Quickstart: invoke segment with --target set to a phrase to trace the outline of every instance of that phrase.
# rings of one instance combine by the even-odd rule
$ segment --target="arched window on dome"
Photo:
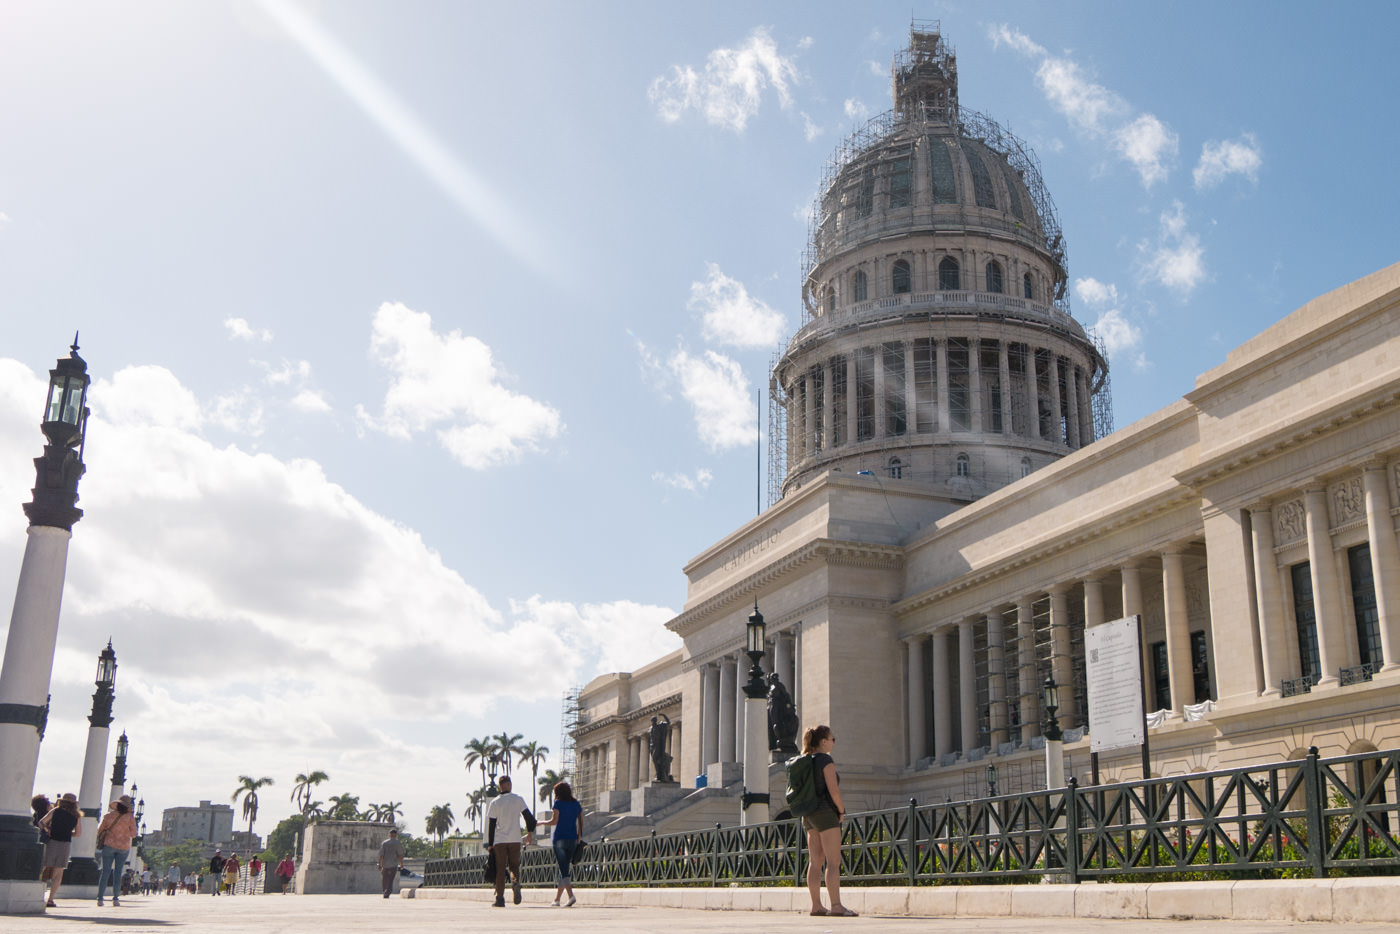
[[[824,292],[823,303],[826,313],[830,314],[835,311],[836,303],[836,292],[833,286],[828,285]]]
[[[857,270],[852,277],[852,300],[855,302],[861,302],[867,300],[868,295],[867,280],[866,273],[862,270]]]
[[[911,268],[908,261],[902,259],[893,263],[892,272],[891,287],[894,294],[908,293],[912,291],[911,274]]]
[[[960,453],[956,456],[955,463],[955,474],[959,477],[968,477],[970,472],[970,457],[965,453]]]
[[[939,290],[961,290],[960,275],[960,268],[958,262],[951,257],[945,257],[938,265],[939,285]]]
[[[986,279],[986,288],[988,292],[1002,294],[1004,290],[1003,273],[1002,268],[997,261],[988,262],[985,269]]]
[[[1029,457],[1023,457],[1020,462],[1021,478],[1027,477],[1032,471],[1032,463]]]
[[[899,457],[892,457],[888,464],[888,470],[890,478],[895,479],[902,479],[903,464]]]
[[[1030,272],[1024,274],[1023,279],[1023,285],[1024,297],[1027,299],[1034,299],[1033,281]]]

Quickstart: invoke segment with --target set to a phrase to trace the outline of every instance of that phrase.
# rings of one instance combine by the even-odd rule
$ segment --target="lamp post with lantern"
[[[123,732],[119,738],[117,743],[113,769],[110,781],[110,790],[108,796],[108,802],[117,801],[124,793],[127,758],[129,747],[127,735]]]
[[[1046,719],[1044,730],[1046,761],[1047,790],[1065,787],[1063,741],[1063,734],[1056,715],[1060,705],[1058,694],[1059,687],[1051,674],[1047,676],[1043,685],[1043,703]]]
[[[760,662],[764,654],[766,635],[766,625],[755,601],[754,611],[746,623],[746,651],[751,661],[748,681],[743,688],[745,699],[745,734],[743,771],[744,791],[742,805],[741,824],[763,823],[769,821],[769,769],[767,707],[766,700],[767,686]]]
[[[73,841],[69,865],[64,875],[64,887],[71,897],[78,897],[72,886],[90,886],[95,896],[99,870],[95,858],[95,842],[97,825],[103,815],[102,780],[111,725],[117,663],[111,640],[99,655],[92,711],[88,718],[90,723],[79,794],[79,805],[82,815],[82,831]]]
[[[78,483],[86,469],[82,459],[89,411],[86,405],[90,380],[75,339],[69,356],[59,359],[50,373],[48,393],[40,428],[46,440],[42,455],[34,460],[36,475],[32,501],[23,505],[29,523],[0,677],[0,914],[36,914],[44,911],[44,886],[39,880],[43,850],[31,821],[30,806],[40,747],[49,712],[49,691],[55,654],[67,555],[73,526],[83,514],[76,506]]]

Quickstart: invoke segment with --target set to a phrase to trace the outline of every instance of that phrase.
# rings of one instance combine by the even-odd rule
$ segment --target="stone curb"
[[[1186,920],[1314,921],[1340,923],[1394,922],[1400,915],[1400,885],[1391,877],[1354,878],[1058,885],[876,887],[849,886],[842,889],[842,902],[853,910],[869,916],[950,918],[1007,917]],[[737,887],[723,888],[577,888],[578,907],[637,907],[806,913],[809,907],[808,891],[791,887]],[[406,898],[489,901],[493,894],[489,889],[403,889]],[[552,889],[525,889],[526,902],[550,901]]]

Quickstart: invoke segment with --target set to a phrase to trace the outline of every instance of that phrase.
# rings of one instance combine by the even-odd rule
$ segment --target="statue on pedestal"
[[[675,781],[670,773],[671,756],[666,750],[670,729],[670,720],[665,714],[651,717],[651,724],[648,736],[648,746],[656,781],[670,783]]]
[[[769,744],[770,751],[775,753],[774,761],[781,761],[797,753],[796,738],[799,724],[798,715],[792,697],[775,671],[766,678],[769,686],[767,705]],[[775,754],[781,754],[781,759]]]

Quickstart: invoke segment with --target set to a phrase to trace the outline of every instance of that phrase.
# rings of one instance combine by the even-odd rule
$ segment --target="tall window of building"
[[[983,340],[979,344],[980,368],[980,390],[982,397],[982,410],[984,414],[984,430],[995,432],[1003,432],[1004,418],[1002,403],[1000,360],[1000,348],[997,341]]]
[[[863,217],[870,215],[873,206],[875,185],[875,170],[873,166],[866,166],[861,173],[860,184],[857,197],[856,212],[858,216]]]
[[[972,179],[975,201],[978,207],[993,209],[997,207],[991,178],[983,160],[974,147],[976,146],[965,141],[962,147],[966,158]]]
[[[828,433],[832,446],[838,446],[848,442],[847,431],[848,421],[847,416],[848,402],[846,357],[838,355],[832,358],[830,365],[831,383],[830,387],[832,422],[828,429]]]
[[[825,290],[823,303],[826,313],[834,313],[836,305],[836,291],[832,286],[828,285]]]
[[[888,470],[890,478],[895,479],[902,479],[903,463],[898,457],[890,458],[888,466]]]
[[[960,268],[958,262],[951,257],[946,257],[938,263],[939,290],[951,290],[956,291],[961,289],[960,276]]]
[[[967,431],[970,427],[970,374],[969,345],[966,338],[952,338],[947,341],[948,394],[950,429],[954,431]]]
[[[1030,272],[1023,275],[1023,290],[1025,299],[1034,299],[1033,281]]]
[[[1316,684],[1320,680],[1321,674],[1315,612],[1309,562],[1303,562],[1290,568],[1297,640],[1303,676],[1308,678],[1310,684]]]
[[[1021,473],[1020,474],[1021,478],[1027,477],[1033,471],[1032,463],[1029,457],[1022,457],[1020,464]]]
[[[1003,275],[1002,268],[998,262],[992,261],[987,264],[985,269],[986,283],[987,291],[991,293],[1003,293],[1004,289]]]
[[[889,208],[906,207],[912,203],[912,159],[908,156],[894,160],[890,163],[889,188]]]
[[[936,341],[931,338],[917,338],[914,343],[914,348],[915,422],[915,431],[919,433],[929,433],[937,430],[937,387],[936,364]]]
[[[1153,683],[1154,710],[1172,710],[1170,683],[1170,676],[1167,649],[1165,641],[1153,642],[1151,652]]]
[[[955,474],[959,477],[968,477],[970,473],[970,459],[968,455],[960,452],[956,457],[955,464]]]
[[[911,291],[911,273],[909,261],[901,259],[893,263],[891,285],[893,294],[907,293]]]
[[[1379,620],[1372,568],[1370,547],[1367,543],[1349,549],[1347,553],[1360,662],[1377,670],[1384,661],[1380,638]]]
[[[875,352],[873,348],[865,347],[854,352],[856,374],[856,440],[861,441],[874,438],[875,416],[875,376],[874,372]]]
[[[887,436],[901,436],[906,433],[908,419],[907,406],[904,344],[899,342],[886,342],[882,348],[882,363],[884,380],[882,417],[884,421],[884,431]]]
[[[932,199],[934,204],[956,204],[955,177],[951,156],[947,143],[932,141],[929,150],[929,161],[931,176]]]
[[[867,278],[864,270],[856,270],[852,276],[852,300],[855,302],[861,302],[867,300]]]
[[[1021,343],[1011,343],[1008,349],[1011,407],[1010,415],[1012,432],[1025,437],[1030,434],[1028,412],[1029,408],[1028,367],[1028,346]]]
[[[1190,648],[1194,694],[1194,703],[1201,703],[1210,699],[1209,670],[1209,657],[1205,630],[1199,630],[1190,633]]]
[[[824,449],[827,440],[825,420],[826,416],[824,376],[823,367],[815,366],[809,372],[812,399],[811,399],[812,423],[809,427],[812,443],[812,451],[818,451]]]

